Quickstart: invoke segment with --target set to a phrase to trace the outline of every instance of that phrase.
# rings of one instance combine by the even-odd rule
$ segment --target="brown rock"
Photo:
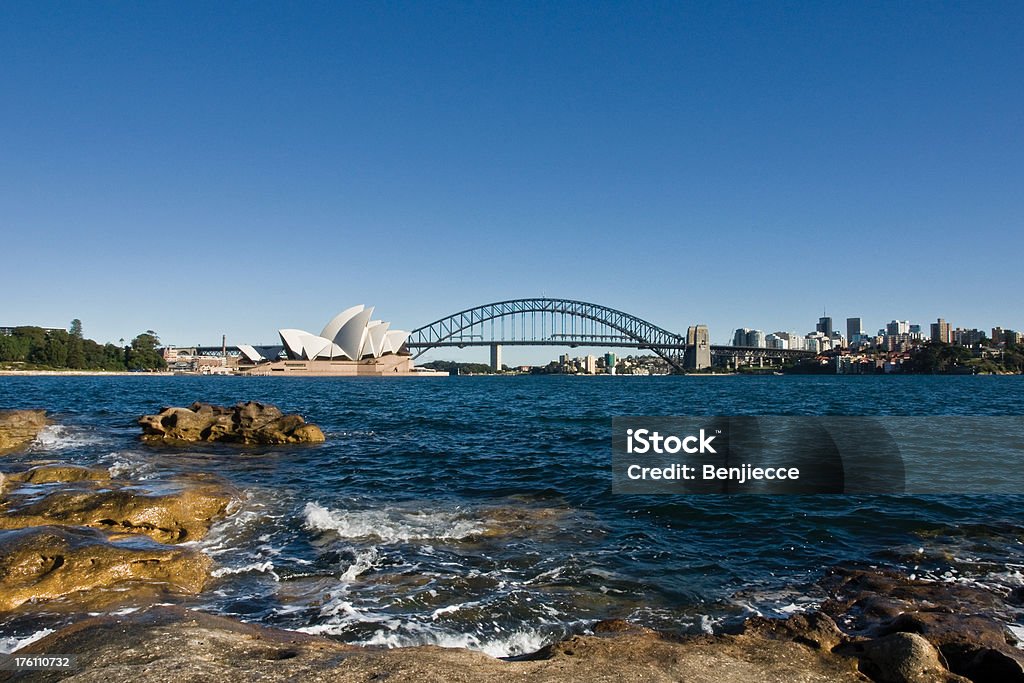
[[[0,410],[0,454],[18,449],[32,442],[38,434],[48,423],[45,414],[46,410]]]
[[[142,439],[153,442],[229,442],[249,444],[317,443],[325,440],[322,431],[314,425],[307,425],[300,415],[284,415],[276,406],[254,402],[240,403],[232,407],[215,406],[197,402],[188,408],[178,407],[163,408],[158,414],[141,416],[137,422],[143,429]]]
[[[40,465],[19,473],[10,473],[4,476],[7,482],[36,484],[85,481],[104,481],[110,479],[109,470],[102,468],[93,468],[68,464],[55,463],[51,464]]]
[[[772,619],[761,617],[751,617],[745,621],[743,634],[756,634],[766,638],[788,640],[826,651],[830,651],[844,641],[845,637],[836,624],[828,615],[818,612],[792,614],[788,619]]]
[[[211,562],[209,558],[196,550],[163,546],[150,542],[140,543],[136,540],[130,546],[111,542],[100,531],[79,527],[42,526],[27,529],[0,531],[0,610],[10,610],[28,601],[47,600],[70,595],[85,599],[89,598],[82,592],[122,585],[127,582],[159,582],[174,590],[190,593],[200,592],[207,578]]]
[[[291,436],[300,442],[307,443],[320,443],[326,440],[322,431],[316,424],[305,424],[298,427],[293,431]]]
[[[821,609],[846,624],[853,634],[871,637],[880,637],[895,633],[917,633],[939,650],[950,671],[975,681],[1024,682],[1024,653],[1014,646],[1014,638],[992,614],[999,612],[1004,606],[999,596],[994,593],[970,586],[941,582],[912,580],[893,572],[852,569],[836,569],[823,583],[833,596]]]
[[[948,664],[949,669],[974,681],[994,681],[1009,683],[1024,683],[1024,653],[1012,645],[1012,636],[1002,624],[989,616],[917,611],[902,614],[883,628],[881,632],[900,633],[917,633],[925,638],[940,651]]]
[[[88,481],[40,495],[22,495],[16,490],[6,497],[0,528],[15,529],[33,526],[59,524],[91,527],[114,533],[144,534],[158,541],[172,543],[196,540],[205,535],[212,523],[224,515],[236,492],[224,485],[208,481],[179,480],[174,482],[150,483],[135,486],[105,483],[100,487]]]
[[[863,643],[862,670],[879,683],[952,683],[956,681],[968,681],[963,677],[950,673],[943,664],[935,647],[927,640],[921,636],[913,633],[895,633]]]

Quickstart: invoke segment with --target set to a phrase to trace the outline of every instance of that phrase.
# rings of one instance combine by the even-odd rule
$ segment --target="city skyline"
[[[735,327],[802,329],[822,309],[871,321],[911,315],[923,323],[942,317],[964,327],[1024,327],[1024,301],[1000,293],[1015,286],[1024,239],[1023,92],[1011,86],[1024,66],[1024,47],[1016,34],[1024,7],[1009,3],[980,6],[637,6],[616,4],[331,6],[303,7],[186,3],[174,7],[14,4],[0,8],[0,83],[7,94],[0,116],[4,147],[0,170],[5,275],[19,291],[0,309],[0,325],[62,326],[81,318],[87,336],[111,342],[153,328],[166,343],[269,342],[277,325],[307,329],[348,301],[375,300],[399,328],[409,329],[488,301],[543,295],[585,300],[624,310],[682,335],[691,324],[707,323],[715,343],[726,343]],[[330,285],[305,284],[311,272]]]
[[[764,329],[742,327],[733,329],[726,335],[711,333],[711,344],[718,346],[737,346],[827,351],[834,347],[794,346],[788,338],[783,346],[773,346],[772,338],[779,334],[785,336],[794,334],[802,340],[816,336],[828,336],[823,329],[826,325],[832,334],[843,339],[844,347],[856,345],[849,334],[849,325],[856,321],[863,333],[862,343],[870,346],[875,338],[893,335],[917,340],[955,342],[955,333],[980,333],[986,336],[1005,331],[1020,333],[1024,325],[1017,326],[1004,323],[970,327],[959,325],[939,317],[936,321],[914,322],[916,318],[892,318],[875,329],[866,329],[860,316],[844,318],[847,333],[828,315],[822,315],[813,324],[815,329],[769,327]],[[562,349],[559,345],[540,347],[509,345],[503,347],[498,356],[504,364],[513,367],[530,365],[535,366],[545,365],[564,354],[561,350],[552,356],[552,349]],[[420,357],[420,364],[437,360],[476,363],[494,363],[494,357],[486,346],[465,348],[443,347],[429,350]],[[202,340],[179,345],[162,339],[163,346],[187,349],[193,347],[218,347],[223,343],[232,348],[240,346],[249,348],[251,344],[263,347],[276,347],[282,338],[278,335],[274,340],[227,340],[226,335],[220,344]],[[604,356],[610,349],[622,351],[619,347],[578,344],[572,345],[566,344],[563,350],[567,350],[574,356]],[[0,334],[11,334],[12,326],[0,324]],[[630,349],[623,352],[621,356],[643,354],[642,350]],[[745,343],[737,342],[740,332],[745,333]],[[126,337],[117,341],[123,344],[130,338]]]

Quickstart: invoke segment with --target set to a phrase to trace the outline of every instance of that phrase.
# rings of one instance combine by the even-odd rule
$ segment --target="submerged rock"
[[[198,402],[189,407],[165,407],[157,415],[145,415],[139,418],[138,423],[142,428],[144,440],[154,442],[229,442],[247,444],[275,444],[324,442],[325,438],[318,426],[309,424],[299,415],[285,415],[276,406],[249,401],[232,407],[216,406]]]
[[[0,410],[0,454],[12,451],[31,443],[48,423],[45,410]]]
[[[208,578],[211,560],[199,551],[188,548],[170,547],[134,538],[130,544],[112,542],[98,530],[79,527],[43,526],[16,530],[0,531],[0,610],[10,610],[30,601],[42,601],[71,595],[87,600],[92,596],[82,593],[103,588],[120,587],[129,582],[158,582],[173,590],[189,593],[199,593]]]
[[[181,479],[171,482],[147,482],[143,485],[131,485],[126,482],[98,482],[81,479],[77,484],[41,493],[33,489],[23,492],[16,489],[5,497],[0,512],[0,529],[12,529],[55,524],[92,527],[111,533],[142,534],[161,542],[178,543],[202,538],[214,522],[225,515],[228,505],[236,496],[236,491],[222,484],[204,479]]]

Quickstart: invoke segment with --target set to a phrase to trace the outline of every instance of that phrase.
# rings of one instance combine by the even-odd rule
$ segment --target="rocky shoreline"
[[[796,614],[784,620],[753,617],[726,634],[680,638],[618,620],[600,621],[584,632],[513,660],[499,660],[475,651],[424,646],[391,650],[347,645],[330,638],[270,628],[174,606],[175,596],[198,594],[206,586],[215,562],[188,542],[201,539],[215,522],[230,515],[240,492],[211,474],[138,481],[119,479],[106,470],[58,462],[42,462],[0,474],[0,611],[30,615],[41,610],[76,615],[73,623],[17,650],[18,656],[74,654],[78,660],[70,671],[0,671],[0,680],[137,681],[242,679],[246,680],[547,681],[806,681],[955,682],[1024,681],[1024,653],[1004,623],[1024,604],[1024,593],[1004,595],[960,584],[918,580],[871,568],[835,568],[817,586],[827,598],[816,611]],[[226,408],[197,403],[188,408],[169,408],[139,419],[144,441],[157,444],[220,441],[241,444],[315,443],[324,437],[318,428],[269,406],[249,402]],[[0,442],[8,455],[27,445],[48,423],[42,411],[0,411]],[[120,610],[117,614],[82,618],[86,614]]]

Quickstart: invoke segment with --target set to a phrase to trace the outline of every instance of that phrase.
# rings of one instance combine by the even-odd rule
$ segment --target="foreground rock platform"
[[[472,651],[424,646],[390,650],[347,645],[325,637],[268,628],[175,607],[159,606],[124,616],[97,617],[78,622],[19,650],[17,655],[74,654],[80,657],[75,671],[56,673],[27,672],[8,675],[12,680],[147,681],[238,679],[260,681],[352,681],[469,682],[670,681],[744,683],[876,682],[881,683],[1011,683],[1024,680],[1023,658],[1007,628],[996,617],[1008,604],[999,596],[972,586],[910,579],[880,570],[834,569],[820,584],[829,594],[820,611],[795,614],[786,619],[748,618],[735,633],[692,637],[666,636],[619,619],[597,622],[591,635],[576,635],[509,662]]]
[[[246,444],[266,444],[315,443],[326,441],[319,427],[305,422],[304,418],[295,414],[286,415],[276,406],[250,401],[226,407],[197,402],[188,407],[165,407],[157,415],[145,415],[139,418],[138,423],[143,429],[142,439],[149,442],[179,443],[186,442],[224,442]]]
[[[78,659],[76,670],[62,673],[33,671],[8,674],[8,680],[106,682],[189,680],[221,683],[225,680],[268,681],[311,680],[333,682],[397,681],[449,683],[484,681],[559,683],[585,681],[616,683],[628,681],[717,683],[723,681],[749,681],[759,683],[863,682],[869,680],[856,670],[856,660],[832,656],[799,643],[766,639],[756,635],[709,637],[675,642],[639,628],[604,635],[580,636],[558,643],[526,661],[501,661],[475,651],[427,646],[386,650],[348,646],[323,637],[262,627],[175,607],[159,607],[122,617],[98,617],[77,623],[19,650],[18,655],[74,653]]]
[[[31,443],[48,423],[45,410],[0,410],[0,455],[8,453],[21,448]]]
[[[205,554],[189,548],[173,547],[136,539],[129,543],[115,543],[99,530],[80,527],[41,526],[17,530],[0,531],[0,610],[11,610],[29,602],[45,601],[73,595],[88,603],[95,590],[110,588],[126,589],[131,582],[160,583],[169,590],[187,593],[198,593],[206,583],[212,561]]]

